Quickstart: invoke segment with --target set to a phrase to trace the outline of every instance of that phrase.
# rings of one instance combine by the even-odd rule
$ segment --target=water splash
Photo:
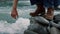
[[[0,23],[0,34],[6,34],[4,33],[8,34],[6,33],[11,34],[23,34],[26,29],[27,29],[30,24],[30,20],[25,18],[18,18],[16,22],[11,24],[6,21],[1,20]]]

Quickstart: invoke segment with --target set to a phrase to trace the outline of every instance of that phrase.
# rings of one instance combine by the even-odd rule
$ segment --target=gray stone
[[[60,14],[58,14],[54,16],[54,22],[58,23],[59,21],[60,23]]]
[[[35,33],[42,34],[48,34],[46,27],[44,27],[44,26],[37,23],[31,23],[27,30],[26,30],[24,34],[25,34],[29,33],[28,34],[32,33],[30,34],[34,33],[37,34]]]
[[[53,21],[50,21],[50,22],[44,18],[40,16],[34,17],[33,18],[30,18],[31,22],[30,26],[28,27],[28,29],[24,32],[24,34],[48,34],[49,33],[50,34],[51,33],[51,34],[59,34],[60,30],[58,28],[60,28],[60,25],[53,22]],[[47,27],[47,26],[44,26],[40,24],[42,23],[46,25],[49,25],[49,23],[51,23],[50,25],[52,25],[52,28],[47,28],[50,27],[50,26]],[[48,30],[48,31],[47,31]]]
[[[26,34],[38,34],[38,33],[28,30],[27,30],[23,33]]]
[[[51,34],[60,34],[60,30],[55,27],[52,27],[50,31]]]

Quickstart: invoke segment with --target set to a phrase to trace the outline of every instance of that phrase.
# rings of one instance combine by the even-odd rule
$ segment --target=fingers
[[[17,10],[12,10],[11,15],[15,20],[18,16],[18,14]]]
[[[18,16],[18,14],[11,14],[11,15],[15,20]]]
[[[11,16],[15,19],[16,19],[16,15],[11,14]]]

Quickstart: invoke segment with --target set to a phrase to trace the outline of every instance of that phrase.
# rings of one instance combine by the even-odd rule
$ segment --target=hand
[[[11,15],[15,20],[17,16],[18,18],[18,13],[16,9],[13,9],[11,13]]]

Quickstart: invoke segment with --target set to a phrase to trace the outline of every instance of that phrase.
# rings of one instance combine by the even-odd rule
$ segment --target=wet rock
[[[38,33],[28,30],[27,30],[23,33],[26,34],[38,34]]]
[[[56,23],[60,22],[60,14],[58,14],[54,16],[54,22]]]
[[[50,33],[53,34],[60,34],[60,30],[55,27],[52,27]]]
[[[31,22],[29,27],[28,28],[24,33],[24,34],[28,34],[26,33],[31,34],[33,33],[34,34],[48,34],[47,30],[47,26],[42,26],[44,25],[39,24],[37,20],[34,19],[36,18],[30,18]],[[42,22],[43,22],[43,21],[42,20]]]
[[[56,30],[57,28],[57,30],[56,34],[57,32],[60,32],[60,31],[58,31],[59,29],[58,28],[60,27],[58,24],[55,24],[59,22],[60,22],[60,14],[56,15],[54,17],[54,22],[52,22],[54,28],[48,29],[48,27],[43,25],[49,25],[49,21],[44,18],[39,16],[31,18],[30,17],[31,22],[29,28],[23,33],[28,34],[26,33],[31,34],[46,34],[50,33],[48,34],[52,33],[50,34],[55,33]],[[54,23],[55,21],[56,23]],[[57,26],[56,27],[56,25],[57,25]],[[49,30],[51,31],[48,31]],[[56,29],[55,29],[55,28],[56,28]]]

